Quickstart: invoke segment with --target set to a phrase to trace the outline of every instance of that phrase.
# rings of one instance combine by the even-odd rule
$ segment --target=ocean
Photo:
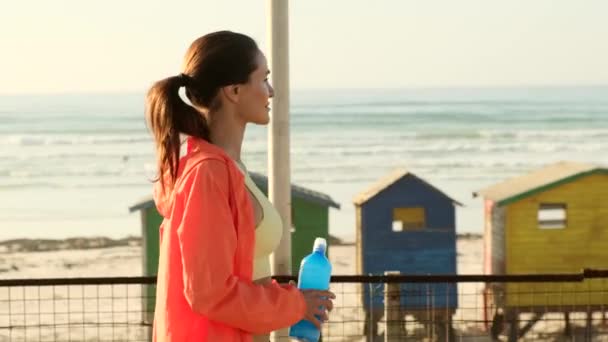
[[[483,228],[482,198],[472,198],[472,192],[494,183],[560,160],[580,161],[608,165],[608,87],[475,88],[459,89],[294,90],[291,97],[291,166],[293,183],[327,194],[341,204],[341,209],[330,211],[330,234],[353,241],[355,219],[352,198],[395,168],[403,166],[465,205],[457,208],[457,232],[462,233],[481,233]],[[139,213],[129,213],[128,207],[150,195],[155,166],[153,145],[144,120],[144,94],[0,95],[0,215],[4,226],[0,231],[0,240],[15,238],[63,238],[77,236],[96,236],[121,237],[141,234]],[[246,132],[242,158],[251,171],[267,173],[267,127],[251,125]]]

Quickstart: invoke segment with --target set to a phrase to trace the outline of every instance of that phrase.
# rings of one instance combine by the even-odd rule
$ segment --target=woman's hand
[[[305,319],[313,323],[317,328],[321,329],[321,323],[328,320],[328,312],[332,311],[333,307],[333,299],[335,299],[335,294],[329,291],[319,290],[310,290],[301,290],[306,302],[306,313],[304,319]]]

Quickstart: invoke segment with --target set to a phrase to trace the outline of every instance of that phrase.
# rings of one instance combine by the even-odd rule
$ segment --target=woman
[[[155,141],[159,177],[154,189],[156,206],[164,218],[160,233],[160,249],[154,331],[154,341],[251,341],[254,334],[268,341],[268,332],[289,326],[304,318],[321,325],[315,315],[326,321],[327,312],[319,307],[331,309],[334,296],[330,291],[301,291],[292,285],[282,285],[270,280],[267,253],[280,240],[281,224],[279,216],[251,186],[247,189],[245,183],[251,183],[241,162],[241,149],[246,123],[266,124],[270,121],[268,103],[274,92],[267,79],[269,73],[265,57],[252,39],[244,35],[227,31],[207,34],[193,42],[186,54],[182,74],[156,82],[149,91],[146,100],[146,117]],[[183,101],[178,93],[183,86],[190,105]],[[258,231],[263,228],[266,233],[263,239],[259,239]],[[267,231],[276,232],[269,244]]]

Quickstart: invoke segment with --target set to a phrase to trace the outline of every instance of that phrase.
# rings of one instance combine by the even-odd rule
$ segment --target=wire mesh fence
[[[497,276],[467,275],[447,276],[401,275],[392,273],[373,276],[332,276],[331,290],[337,295],[329,320],[322,327],[322,341],[517,341],[608,341],[608,271],[586,271],[578,274]],[[123,278],[91,278],[0,280],[0,342],[35,341],[150,341],[154,302],[154,277],[127,277]],[[281,282],[293,281],[296,277],[280,276],[274,278]],[[278,341],[288,341],[287,336],[277,336]]]
[[[0,342],[11,341],[150,341],[153,306],[153,286],[155,278],[129,278],[86,278],[7,280],[0,280]]]
[[[323,329],[323,341],[556,341],[608,341],[608,271],[587,272],[579,274],[498,276],[474,275],[444,276],[404,275],[334,277],[331,290],[336,293],[335,307]]]

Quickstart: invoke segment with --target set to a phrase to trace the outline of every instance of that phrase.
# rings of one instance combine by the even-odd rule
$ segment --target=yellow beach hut
[[[580,273],[584,268],[608,269],[608,169],[600,166],[573,162],[558,162],[532,172],[491,186],[472,194],[485,198],[484,265],[484,273],[494,275]],[[490,291],[493,305],[504,308],[508,318],[509,312],[566,312],[577,311],[604,310],[608,303],[607,282],[602,279],[594,279],[579,283],[553,283],[493,285]],[[517,319],[512,313],[510,319]]]

